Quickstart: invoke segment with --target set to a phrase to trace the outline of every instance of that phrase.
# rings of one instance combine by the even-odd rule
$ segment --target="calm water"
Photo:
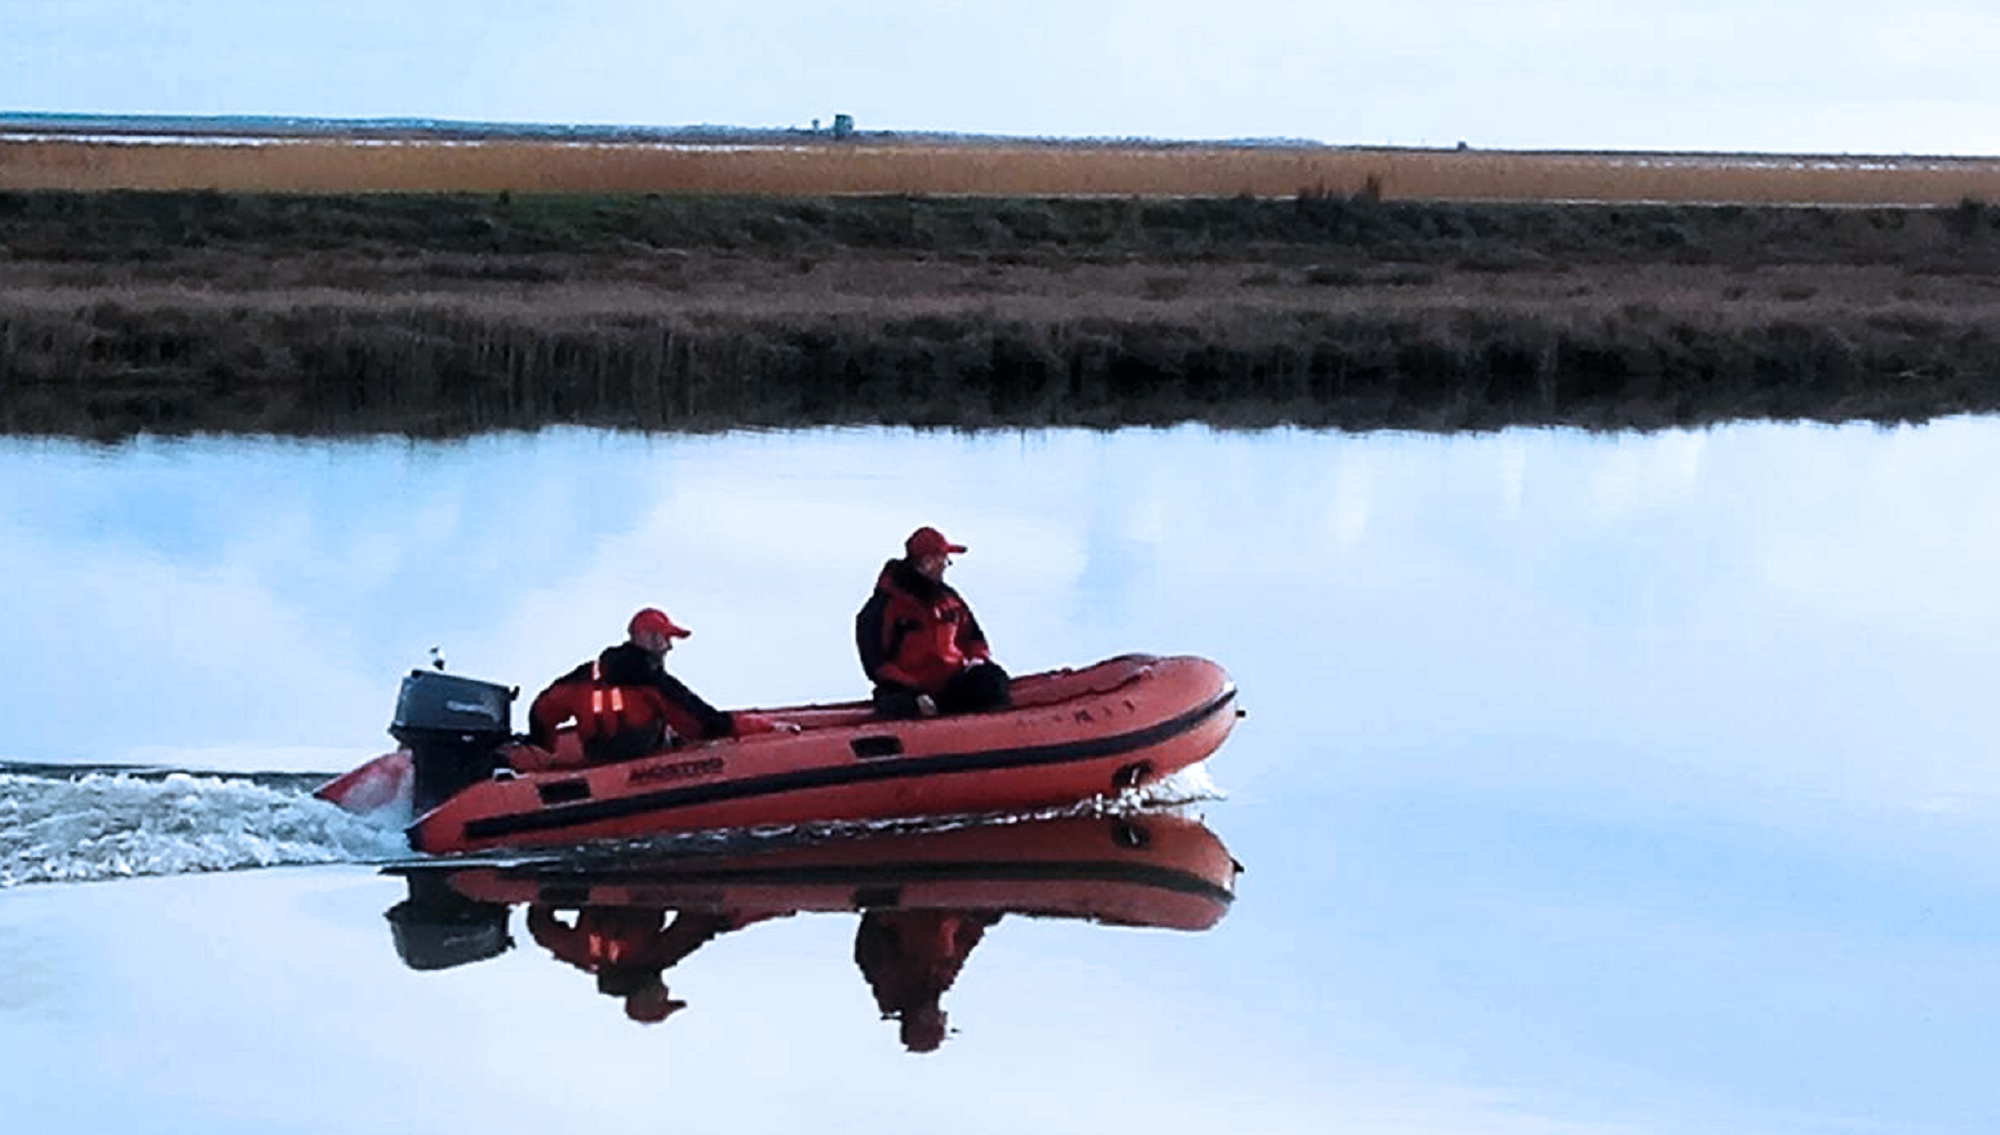
[[[1618,438],[1540,431],[1460,438],[1181,431],[965,436],[870,431],[664,439],[563,432],[452,445],[197,442],[116,447],[0,442],[0,619],[9,629],[1,731],[0,1098],[24,1131],[824,1130],[1429,1132],[1962,1132],[2000,1123],[1988,1059],[2000,1017],[2000,802],[1991,644],[2000,625],[2000,423],[1970,420],[1897,431],[1767,426]],[[411,895],[394,837],[319,807],[291,774],[341,769],[381,749],[399,675],[439,647],[455,670],[533,688],[616,638],[633,607],[658,603],[697,633],[674,654],[676,672],[720,705],[767,704],[857,696],[850,618],[904,533],[925,522],[972,546],[953,571],[1009,668],[1022,672],[1135,650],[1203,653],[1232,669],[1249,712],[1174,827],[1242,862],[1233,905],[1191,883],[1124,893],[1117,878],[988,924],[941,1002],[953,1030],[934,1052],[908,1052],[856,961],[857,915],[808,910],[723,931],[665,974],[682,1011],[639,1026],[496,895],[509,948],[497,952],[490,904],[420,969],[388,913]],[[908,848],[823,868],[836,887],[881,884]],[[1036,833],[957,860],[1022,879]],[[1108,927],[1082,918],[1116,898],[1170,924]],[[134,765],[158,772],[73,774],[34,766]],[[1213,915],[1171,925],[1169,891]],[[937,901],[984,911],[965,888]]]

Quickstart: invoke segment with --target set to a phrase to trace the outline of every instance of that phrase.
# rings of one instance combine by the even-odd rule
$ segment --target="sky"
[[[1370,0],[1023,0],[860,0],[839,4],[760,0],[694,4],[661,0],[427,0],[0,0],[0,112],[428,118],[529,123],[801,127],[850,113],[859,128],[1060,137],[1285,138],[1358,145],[1858,154],[2000,154],[2000,74],[1986,56],[2000,37],[2000,9],[1979,0],[1911,0],[1892,6],[1843,0],[1657,0]]]

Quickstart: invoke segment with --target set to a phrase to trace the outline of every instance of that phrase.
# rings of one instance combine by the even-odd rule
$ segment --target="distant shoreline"
[[[25,136],[208,136],[272,140],[393,138],[406,141],[523,140],[587,140],[670,144],[720,141],[782,145],[810,139],[835,140],[834,115],[822,116],[826,125],[753,127],[720,124],[550,123],[462,120],[396,116],[359,118],[265,115],[141,115],[0,111],[0,140]],[[1139,135],[1052,136],[855,128],[844,138],[860,145],[920,145],[1076,149],[1132,148],[1172,150],[1265,148],[1317,152],[1433,154],[1464,152],[1539,157],[1837,165],[1981,164],[2000,162],[2000,154],[1951,154],[1803,151],[1652,150],[1575,147],[1567,148],[1331,142],[1311,138],[1271,137],[1168,138]]]
[[[98,135],[138,138],[174,136],[283,140],[393,139],[412,141],[588,141],[674,144],[713,142],[784,145],[810,139],[853,141],[860,144],[906,144],[990,146],[1197,148],[1286,147],[1304,149],[1352,148],[1293,138],[1174,139],[1116,136],[1067,138],[926,131],[837,129],[832,115],[814,126],[759,127],[701,124],[671,126],[605,123],[567,124],[497,122],[406,117],[332,118],[273,116],[191,116],[0,113],[0,139],[28,136],[83,137]]]
[[[674,431],[877,423],[956,428],[1108,427],[1198,421],[1225,427],[1456,430],[1522,425],[1644,430],[1758,418],[1902,422],[2000,407],[2000,208],[1974,201],[1927,208],[1516,204],[1393,201],[1316,190],[1281,199],[460,193],[0,192],[0,432],[120,440],[143,433],[454,436],[564,424]]]

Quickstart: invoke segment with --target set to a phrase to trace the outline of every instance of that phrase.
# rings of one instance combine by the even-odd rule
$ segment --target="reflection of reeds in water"
[[[1524,423],[1649,426],[1750,416],[1911,419],[2000,406],[1992,328],[2000,324],[2000,209],[1969,203],[1940,211],[1420,205],[1309,194],[1290,201],[1027,201],[415,196],[264,197],[209,194],[0,195],[0,430],[119,438],[137,430],[448,434],[573,422],[659,430],[870,422],[965,426],[1206,422],[1442,429]]]
[[[1302,190],[1409,200],[1624,201],[1856,204],[1948,204],[1966,197],[2000,199],[2000,159],[1665,155],[1363,149],[1303,146],[814,143],[799,145],[699,146],[658,143],[297,139],[261,144],[22,140],[0,143],[0,189],[215,189],[264,192],[463,191],[744,193],[795,196],[851,194],[1290,196]]]
[[[1135,424],[1198,420],[1231,427],[1291,423],[1359,428],[1461,429],[1536,422],[1639,428],[1744,417],[1920,419],[1943,413],[2000,408],[1990,332],[1941,326],[1918,317],[1888,318],[1847,331],[1781,320],[1740,324],[1629,312],[1598,322],[1529,313],[1282,318],[1212,330],[1160,322],[996,323],[978,317],[812,318],[772,323],[605,317],[557,326],[464,310],[299,308],[273,312],[224,307],[137,311],[104,304],[85,317],[8,321],[0,425],[10,432],[120,437],[138,431],[389,432],[436,436],[563,423],[683,430],[869,422],[966,427]]]

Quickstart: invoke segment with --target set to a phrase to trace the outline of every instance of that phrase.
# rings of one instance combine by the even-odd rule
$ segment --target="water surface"
[[[965,435],[879,431],[661,438],[560,431],[447,445],[148,442],[111,448],[11,441],[0,450],[0,617],[11,628],[0,759],[39,765],[149,765],[152,775],[14,768],[0,786],[0,1088],[29,1125],[50,1130],[526,1129],[876,1130],[949,1122],[982,1130],[1553,1131],[1970,1132],[1998,1120],[1981,1059],[2000,1014],[2000,905],[1989,644],[2000,621],[2000,481],[1990,420],[1895,430],[1764,425],[1635,437],[1523,431],[1459,437],[1185,430]],[[1189,809],[1245,868],[1225,917],[1192,932],[1010,914],[987,928],[943,1001],[954,1030],[933,1053],[908,1052],[855,967],[856,915],[806,912],[729,931],[667,972],[686,1009],[644,1027],[510,918],[511,950],[435,971],[405,964],[384,914],[408,896],[394,839],[315,812],[293,774],[340,769],[381,749],[398,677],[439,647],[455,670],[533,688],[615,639],[632,608],[657,603],[695,631],[672,661],[693,688],[725,706],[840,699],[861,691],[850,623],[882,562],[923,522],[972,547],[952,570],[1010,668],[1021,672],[1134,650],[1201,653],[1231,668],[1250,716],[1205,770],[1216,791]]]

